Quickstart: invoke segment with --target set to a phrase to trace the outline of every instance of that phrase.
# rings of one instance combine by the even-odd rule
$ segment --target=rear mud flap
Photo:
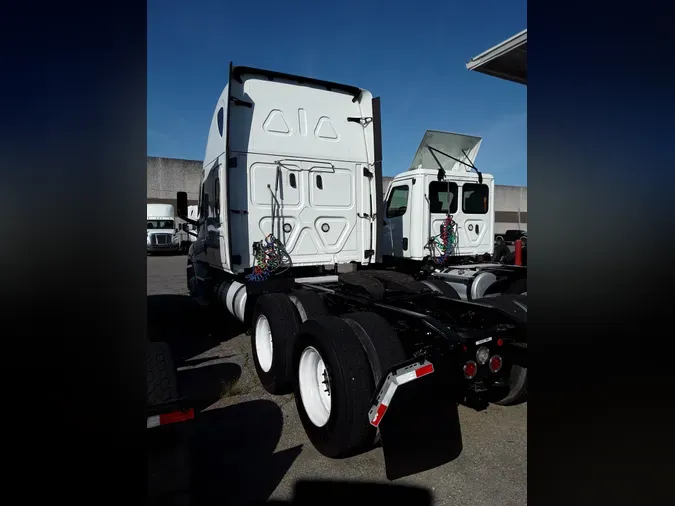
[[[387,479],[393,480],[434,468],[454,460],[461,454],[463,445],[457,404],[447,390],[442,387],[441,375],[430,374],[397,387],[379,427],[384,455]]]

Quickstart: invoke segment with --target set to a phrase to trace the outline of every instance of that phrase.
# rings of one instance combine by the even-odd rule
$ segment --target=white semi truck
[[[147,204],[147,254],[159,252],[178,252],[179,246],[175,240],[176,228],[175,230],[174,206],[169,204]]]
[[[396,177],[390,186],[386,212],[382,196],[382,154],[379,99],[357,87],[265,70],[230,65],[229,80],[215,107],[208,138],[200,187],[198,220],[189,218],[186,192],[177,193],[178,216],[197,227],[197,240],[191,245],[187,261],[187,283],[190,294],[204,303],[219,304],[241,321],[250,324],[253,362],[263,387],[273,394],[294,392],[297,409],[309,439],[320,452],[329,457],[347,456],[381,442],[388,456],[404,441],[413,441],[417,449],[434,444],[426,430],[399,439],[404,414],[433,384],[443,384],[443,405],[455,410],[458,402],[481,409],[491,402],[511,404],[526,396],[526,295],[505,294],[524,279],[526,270],[491,264],[480,266],[467,264],[472,255],[493,251],[492,178],[460,164],[430,168],[423,154],[419,166]],[[444,208],[450,194],[465,207],[452,216]],[[461,135],[452,139],[472,142],[467,159],[475,158],[479,142]],[[432,247],[426,234],[438,234],[443,221],[442,240]],[[433,148],[435,135],[423,143]]]

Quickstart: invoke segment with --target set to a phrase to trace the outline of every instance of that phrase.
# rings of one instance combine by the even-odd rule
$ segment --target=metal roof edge
[[[469,71],[479,67],[487,62],[504,54],[518,47],[527,42],[527,28],[511,37],[474,57],[470,59],[470,61],[466,63],[466,67]]]

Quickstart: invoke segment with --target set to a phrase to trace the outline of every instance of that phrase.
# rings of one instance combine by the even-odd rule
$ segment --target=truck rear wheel
[[[368,412],[375,387],[368,359],[359,339],[346,321],[334,316],[325,316],[307,321],[300,326],[297,343],[293,357],[295,401],[299,416],[308,437],[316,449],[325,456],[332,458],[346,457],[368,448],[375,435],[375,429],[368,423]]]
[[[379,383],[380,379],[394,366],[406,360],[406,355],[402,344],[396,332],[385,318],[375,313],[365,312],[356,312],[342,315],[341,318],[347,321],[360,339],[370,360],[375,386]]]
[[[176,371],[174,363],[167,343],[161,342],[149,342],[147,352],[147,405],[152,406],[177,400],[179,398],[177,384]]]
[[[359,337],[369,359],[375,387],[377,387],[382,377],[386,375],[391,368],[405,361],[407,357],[402,344],[396,332],[386,319],[375,313],[363,312],[345,314],[341,316],[351,326],[358,338]],[[378,429],[372,441],[373,446],[380,443],[380,434]]]
[[[512,367],[510,375],[510,390],[507,396],[500,400],[495,402],[496,405],[509,406],[522,403],[527,400],[527,368],[514,364]]]
[[[309,289],[299,289],[291,292],[289,296],[296,308],[299,314],[301,322],[303,322],[309,319],[315,319],[319,317],[327,315],[328,313],[323,301],[317,292]]]
[[[279,293],[263,294],[259,297],[254,308],[252,322],[251,345],[254,364],[259,379],[264,388],[270,393],[276,395],[290,393],[292,386],[293,371],[292,366],[292,355],[300,320],[295,307],[287,295]]]

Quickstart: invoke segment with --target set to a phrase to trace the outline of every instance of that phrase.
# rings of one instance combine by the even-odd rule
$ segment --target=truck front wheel
[[[346,321],[334,316],[323,316],[303,323],[300,328],[293,358],[295,403],[305,432],[315,448],[326,457],[339,458],[350,456],[368,448],[375,435],[375,429],[368,423],[368,412],[375,387],[368,359],[359,339]]]

